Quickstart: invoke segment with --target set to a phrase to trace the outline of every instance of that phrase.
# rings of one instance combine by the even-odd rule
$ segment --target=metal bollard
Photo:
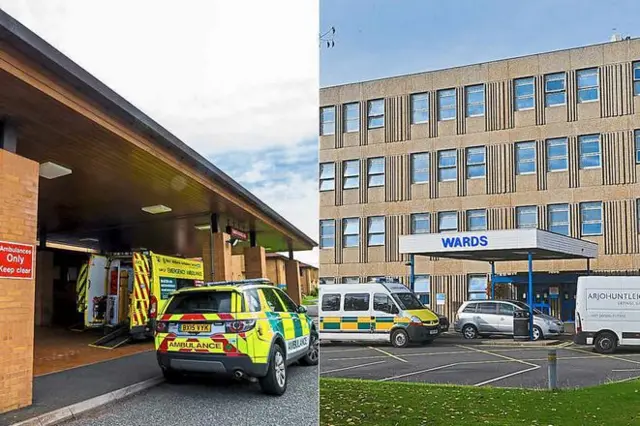
[[[549,349],[548,356],[548,386],[549,390],[553,390],[557,389],[557,353],[556,349]]]

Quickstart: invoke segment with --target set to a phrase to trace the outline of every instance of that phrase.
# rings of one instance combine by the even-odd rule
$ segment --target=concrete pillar
[[[39,250],[37,254],[36,267],[35,310],[35,326],[50,326],[52,321],[53,311],[53,270],[54,266],[53,257],[53,252],[49,251],[41,251]]]
[[[203,247],[203,254],[202,256],[204,265],[205,281],[231,281],[233,278],[232,245],[228,243],[230,236],[225,233],[219,232],[211,234],[213,242],[213,251],[212,253],[210,239],[206,238]],[[213,254],[213,275],[211,271],[211,257]]]
[[[2,352],[0,366],[0,413],[31,405],[32,400],[34,327],[34,311],[35,279],[10,279],[2,278],[0,282],[0,326],[2,337]],[[0,149],[0,225],[0,241],[21,243],[35,246],[37,234],[37,222],[39,167],[38,163],[19,156],[6,150]]]
[[[302,299],[300,285],[299,262],[295,260],[289,260],[291,259],[285,261],[286,285],[286,291],[287,293],[295,303],[300,304]]]
[[[266,252],[263,247],[258,246],[256,247],[248,247],[244,249],[245,275],[247,279],[268,278],[267,271]]]

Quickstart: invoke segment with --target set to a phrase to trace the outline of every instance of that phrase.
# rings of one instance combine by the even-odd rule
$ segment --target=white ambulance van
[[[585,276],[578,278],[577,288],[575,324],[576,330],[574,342],[581,345],[594,345],[596,352],[606,354],[614,352],[618,346],[640,346],[640,276]]]

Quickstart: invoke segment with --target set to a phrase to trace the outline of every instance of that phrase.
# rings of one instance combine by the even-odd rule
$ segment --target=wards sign
[[[488,238],[485,236],[467,236],[463,237],[442,237],[441,239],[443,248],[449,248],[466,247],[470,248],[477,247],[486,247],[488,244]]]

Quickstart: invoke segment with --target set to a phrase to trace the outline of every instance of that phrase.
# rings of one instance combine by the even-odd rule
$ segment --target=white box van
[[[586,276],[579,277],[577,285],[575,326],[576,332],[574,343],[584,345],[594,345],[595,350],[600,353],[613,353],[618,346],[640,346],[640,276]]]
[[[400,283],[392,282],[373,282],[364,284],[326,284],[320,286],[319,301],[319,336],[321,340],[339,341],[390,342],[396,347],[405,347],[411,342],[429,343],[440,333],[438,316],[423,305],[412,291]]]

